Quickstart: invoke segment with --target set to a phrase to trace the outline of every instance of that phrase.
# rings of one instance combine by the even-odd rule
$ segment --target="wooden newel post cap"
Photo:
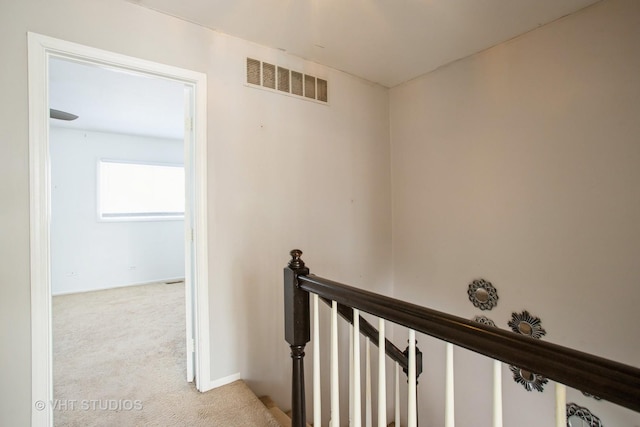
[[[305,265],[304,261],[300,258],[303,253],[300,249],[294,249],[290,251],[291,259],[288,264],[289,267],[293,269],[300,269],[305,267]]]

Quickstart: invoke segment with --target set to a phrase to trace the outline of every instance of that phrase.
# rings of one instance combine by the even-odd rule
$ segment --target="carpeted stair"
[[[272,399],[268,396],[263,396],[258,398],[269,411],[275,420],[279,423],[281,427],[291,427],[291,410],[286,413],[280,409]],[[387,427],[395,427],[395,423],[391,422]],[[312,424],[307,423],[307,427],[312,427]]]
[[[289,410],[288,414],[281,410],[269,396],[263,396],[259,398],[269,411],[273,417],[277,420],[281,427],[291,427],[291,414]],[[308,422],[306,427],[312,427]]]

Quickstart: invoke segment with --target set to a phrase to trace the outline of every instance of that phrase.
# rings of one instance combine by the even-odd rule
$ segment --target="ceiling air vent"
[[[319,101],[324,103],[328,103],[328,84],[327,80],[319,78],[272,64],[250,58],[246,59],[246,80],[248,84],[265,88],[311,100]]]

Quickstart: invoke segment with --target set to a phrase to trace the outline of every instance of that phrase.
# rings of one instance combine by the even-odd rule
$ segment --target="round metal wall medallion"
[[[584,407],[581,407],[574,403],[569,403],[566,405],[567,427],[583,427],[585,422],[589,427],[603,427],[601,420],[596,416],[590,412],[590,410]]]
[[[549,381],[541,375],[533,373],[524,369],[520,368],[511,365],[509,367],[513,374],[514,380],[517,383],[522,384],[524,388],[528,391],[533,391],[534,389],[540,392],[544,392],[544,385]]]
[[[467,292],[470,300],[474,306],[483,310],[490,310],[497,305],[498,297],[496,288],[489,282],[482,279],[478,279],[470,283]]]
[[[496,325],[494,321],[485,316],[480,316],[476,315],[472,320],[479,323],[489,326],[494,327],[496,327]]]
[[[515,332],[523,335],[527,335],[533,338],[539,339],[547,333],[541,326],[541,320],[537,317],[531,315],[526,310],[521,313],[512,313],[512,319],[508,322],[508,326]]]

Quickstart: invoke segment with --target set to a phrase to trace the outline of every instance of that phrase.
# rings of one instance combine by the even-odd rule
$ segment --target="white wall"
[[[640,262],[640,167],[640,79],[640,1],[610,0],[469,58],[463,59],[390,91],[392,162],[394,287],[397,297],[469,318],[484,313],[505,329],[512,313],[526,309],[540,317],[547,332],[545,339],[639,367],[640,351],[634,326],[640,322]],[[457,349],[456,426],[490,425],[490,361]],[[544,393],[528,393],[511,379],[511,372],[504,366],[505,426],[553,425],[553,384],[548,384]],[[420,387],[422,426],[443,426],[444,345],[420,336],[420,344],[427,361]],[[568,398],[593,409],[607,425],[638,425],[638,415],[582,396],[570,389]],[[468,301],[466,290],[471,280],[482,277],[498,287],[499,303],[493,311],[482,313]]]
[[[123,1],[89,0],[30,0],[0,3],[0,47],[6,67],[0,67],[0,91],[9,102],[0,103],[0,156],[6,163],[0,170],[0,283],[0,425],[29,425],[31,410],[28,145],[27,30],[107,50],[207,73],[208,85],[209,275],[212,353],[212,380],[240,372],[258,394],[270,393],[281,406],[288,407],[290,380],[290,359],[283,332],[282,273],[290,248],[301,247],[312,271],[372,289],[390,292],[390,194],[388,104],[387,89],[280,52],[213,32],[206,29]],[[330,105],[323,105],[244,86],[245,59],[247,55],[328,79]]]
[[[50,127],[50,138],[52,197],[51,235],[52,279],[52,295],[94,290],[184,277],[184,220],[147,221],[99,221],[97,217],[97,163],[101,159],[156,163],[183,164],[183,141]]]
[[[210,169],[212,242],[210,256],[212,287],[211,304],[212,326],[229,322],[234,328],[222,329],[215,326],[216,334],[224,334],[225,352],[235,356],[214,361],[212,373],[220,375],[238,368],[256,394],[270,394],[284,408],[289,408],[291,363],[288,347],[284,343],[282,268],[288,263],[288,250],[299,247],[312,272],[390,294],[390,195],[387,90],[383,88],[333,70],[229,37],[217,49],[228,54],[215,55],[213,69],[225,76],[224,80],[212,79],[214,99],[209,108],[214,122],[210,126]],[[261,59],[327,79],[329,83],[329,106],[244,86],[245,55]]]
[[[26,31],[31,31],[208,74],[208,151],[211,338],[213,346],[212,379],[241,372],[257,393],[270,393],[282,407],[288,406],[290,361],[283,334],[281,269],[291,248],[300,246],[312,272],[382,292],[390,293],[391,205],[393,209],[395,276],[398,296],[467,316],[477,314],[466,300],[466,284],[481,275],[497,285],[502,300],[491,316],[504,328],[511,311],[527,308],[541,317],[551,339],[638,365],[633,331],[623,325],[636,323],[638,258],[637,144],[631,143],[638,133],[638,2],[609,0],[584,13],[543,28],[477,56],[465,59],[392,91],[390,107],[386,89],[330,69],[120,1],[92,0],[28,0],[0,3],[0,47],[6,67],[0,67],[0,88],[7,102],[0,103],[0,158],[7,160],[0,170],[0,425],[29,425],[31,409],[27,62]],[[243,83],[244,58],[248,55],[329,79],[330,104],[322,105],[247,87]],[[438,361],[445,350],[421,337],[421,345],[430,361],[420,386],[424,397],[428,383],[441,384]],[[487,419],[486,390],[469,389],[473,411],[459,412]],[[526,410],[547,416],[554,406],[539,407],[552,393],[531,394]],[[442,425],[438,397],[421,412],[421,422]],[[515,398],[522,393],[505,374],[506,396]],[[392,123],[393,162],[390,176],[389,115]],[[469,371],[466,377],[488,375],[483,368]],[[524,425],[512,418],[505,425]],[[506,408],[522,407],[509,400]]]

